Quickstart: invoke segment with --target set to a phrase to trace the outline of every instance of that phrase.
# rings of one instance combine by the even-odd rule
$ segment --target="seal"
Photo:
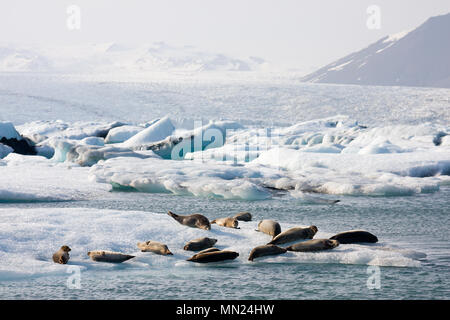
[[[199,263],[206,263],[223,261],[236,259],[239,255],[239,253],[232,251],[220,250],[218,251],[208,252],[200,254],[197,254],[186,260],[189,261]]]
[[[361,230],[352,230],[340,233],[339,233],[331,237],[330,239],[334,240],[338,240],[341,244],[364,243],[374,243],[378,242],[378,238],[374,235],[367,231]]]
[[[277,235],[281,233],[281,227],[279,223],[273,220],[263,220],[258,223],[258,229],[255,231],[259,231],[269,235],[273,237],[273,238],[277,236]]]
[[[211,248],[206,249],[199,252],[196,254],[201,254],[209,252],[214,252],[219,251],[221,250],[215,247],[211,247]]]
[[[304,228],[298,227],[292,228],[279,234],[275,237],[267,244],[277,244],[275,245],[283,244],[299,240],[308,239],[312,239],[317,232],[318,230],[316,226],[311,226],[307,228]]]
[[[191,259],[195,258],[199,255],[210,252],[216,252],[221,250],[215,247],[211,247],[211,248],[206,249],[199,252],[192,256]]]
[[[64,244],[58,251],[53,254],[52,258],[55,263],[63,264],[67,264],[70,258],[69,255],[70,250],[71,252],[71,248],[65,245]]]
[[[206,249],[212,247],[217,241],[217,239],[207,238],[209,237],[203,237],[205,238],[200,238],[189,241],[184,247],[183,249],[189,251],[197,251]]]
[[[338,246],[339,246],[339,241],[335,240],[325,239],[313,239],[315,240],[310,240],[294,244],[286,248],[288,250],[286,251],[303,252],[310,252],[326,250],[332,249]]]
[[[232,217],[227,217],[225,218],[221,218],[212,220],[211,223],[212,224],[216,224],[220,226],[231,228],[239,229],[238,226],[238,221],[236,218]]]
[[[180,224],[195,228],[198,228],[206,230],[210,230],[211,228],[209,220],[204,216],[200,214],[193,214],[184,216],[182,215],[178,215],[170,211],[168,211],[168,215],[170,216],[180,223]]]
[[[147,241],[145,242],[139,242],[138,241],[137,246],[141,251],[142,252],[151,252],[162,255],[173,255],[173,254],[168,248],[165,244],[154,241]]]
[[[250,212],[240,212],[235,215],[232,217],[239,221],[245,221],[247,222],[252,220],[252,216]]]
[[[101,250],[97,250],[95,251],[90,251],[86,254],[91,258],[91,260],[98,262],[120,263],[121,263],[130,259],[134,258],[135,256],[124,254],[117,252],[107,251]]]
[[[256,247],[251,251],[248,260],[252,261],[256,258],[266,256],[284,254],[287,250],[284,248],[282,248],[275,245],[270,244],[268,245],[264,245]]]

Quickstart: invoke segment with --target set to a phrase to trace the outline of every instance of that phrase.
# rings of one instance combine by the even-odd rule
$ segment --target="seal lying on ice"
[[[154,241],[147,241],[145,242],[139,242],[137,243],[137,247],[143,252],[151,252],[162,255],[173,255],[172,253],[165,244]]]
[[[121,263],[130,259],[134,258],[135,256],[125,254],[117,252],[107,251],[101,250],[98,250],[94,251],[90,251],[87,253],[91,260],[98,262],[120,263]]]
[[[337,240],[323,239],[313,239],[315,240],[310,240],[294,244],[286,248],[288,250],[286,251],[305,252],[310,252],[326,250],[332,249],[338,246],[339,246],[339,242]]]
[[[240,212],[232,217],[239,221],[245,221],[247,222],[252,220],[252,216],[250,212]]]
[[[185,250],[192,251],[197,251],[206,249],[212,247],[217,241],[217,239],[207,238],[209,237],[203,237],[205,238],[200,238],[189,241],[184,247],[183,249]]]
[[[275,237],[272,240],[269,244],[283,244],[299,240],[308,239],[312,239],[317,232],[318,231],[317,227],[313,225],[307,228],[303,228],[299,227],[292,228],[279,234]]]
[[[226,218],[221,218],[212,220],[211,223],[212,224],[216,224],[225,227],[238,229],[238,221],[236,218],[232,217],[224,217]]]
[[[362,230],[352,230],[340,233],[339,233],[331,237],[330,239],[334,240],[338,240],[341,244],[364,243],[374,243],[378,242],[378,238],[374,235],[369,232]]]
[[[168,215],[170,216],[180,223],[180,224],[195,228],[198,228],[206,230],[210,230],[211,228],[209,220],[204,216],[200,214],[193,214],[184,216],[182,215],[178,215],[170,211],[168,211]]]
[[[265,256],[282,254],[286,252],[288,250],[287,249],[279,247],[275,245],[270,244],[268,245],[264,245],[256,247],[252,250],[249,256],[248,261],[252,261],[256,258]]]
[[[223,261],[236,259],[239,255],[239,253],[232,251],[222,250],[218,250],[220,251],[212,251],[204,253],[200,253],[195,255],[188,259],[186,260],[188,261],[200,263],[206,263]]]
[[[281,227],[279,223],[273,220],[263,220],[258,223],[258,229],[255,231],[259,231],[269,235],[273,237],[273,238],[279,234],[281,233]]]

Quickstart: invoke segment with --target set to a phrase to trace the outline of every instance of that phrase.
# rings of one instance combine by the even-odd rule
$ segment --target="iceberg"
[[[28,139],[23,138],[16,130],[14,126],[11,122],[0,122],[0,144],[7,145],[14,150],[12,151],[20,154],[31,155],[35,155],[36,151],[32,142]],[[3,148],[5,154],[7,149]]]
[[[147,128],[141,131],[134,135],[123,143],[122,146],[130,148],[134,148],[149,144],[155,142],[160,141],[171,135],[175,129],[172,123],[168,117],[164,117]]]
[[[122,126],[111,129],[105,139],[105,143],[110,144],[117,143],[121,143],[131,138],[144,129],[143,127],[137,126],[127,125],[123,125],[125,126]]]
[[[1,159],[5,157],[9,154],[13,152],[14,150],[10,147],[1,143],[0,144],[0,159]]]
[[[206,125],[198,127],[192,130],[181,130],[161,141],[153,143],[137,145],[133,147],[136,150],[151,150],[163,158],[166,159],[180,160],[185,158],[187,154],[197,151],[203,151],[209,149],[222,147],[226,141],[227,134],[232,131],[238,130],[244,127],[235,121],[212,121]]]
[[[270,193],[263,187],[253,183],[250,179],[260,177],[260,173],[240,166],[231,166],[217,162],[206,164],[200,161],[178,160],[167,160],[154,157],[145,159],[131,158],[116,158],[99,162],[91,168],[90,173],[91,180],[103,183],[108,183],[118,190],[131,190],[154,193],[172,193],[178,195],[188,195],[229,199],[259,200],[270,198]]]

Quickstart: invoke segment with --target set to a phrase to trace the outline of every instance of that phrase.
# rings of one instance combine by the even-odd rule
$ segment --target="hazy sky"
[[[193,45],[205,50],[229,54],[239,57],[260,56],[274,63],[309,69],[321,66],[354,51],[358,50],[386,35],[413,28],[424,22],[428,17],[450,12],[450,0],[419,1],[393,0],[348,0],[344,1],[328,0],[316,1],[282,0],[129,0],[120,1],[102,0],[43,0],[35,1],[13,0],[0,0],[0,42],[24,44],[58,44],[112,42],[135,44],[162,41],[175,45]],[[81,30],[71,30],[66,27],[67,15],[66,10],[69,5],[78,5],[81,10]],[[369,16],[366,11],[371,4],[380,7],[381,28],[371,30],[365,25]]]

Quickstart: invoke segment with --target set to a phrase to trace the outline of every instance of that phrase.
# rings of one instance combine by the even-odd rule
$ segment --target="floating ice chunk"
[[[13,152],[14,150],[10,147],[1,143],[0,144],[0,159],[1,159],[5,157],[9,154]]]
[[[313,147],[303,148],[302,151],[304,152],[323,153],[341,153],[343,147],[338,145],[325,145],[321,144],[319,145],[314,145]]]
[[[171,135],[175,129],[172,123],[168,117],[164,117],[158,121],[147,128],[134,135],[123,143],[123,146],[128,148],[133,147],[137,147],[150,144],[150,143],[160,141]]]
[[[60,138],[78,140],[88,137],[98,137],[105,138],[111,129],[125,125],[121,122],[104,123],[94,122],[79,122],[67,123],[60,120],[54,121],[37,121],[24,124],[18,127],[21,133],[25,136],[32,136],[36,134],[50,138]]]
[[[52,160],[59,162],[63,162],[66,161],[67,154],[72,147],[74,147],[75,143],[76,142],[68,140],[60,139],[50,139],[46,142],[48,146],[54,149]]]
[[[35,147],[37,154],[37,155],[42,156],[48,159],[50,159],[54,157],[55,153],[55,149],[51,147],[48,145],[44,145],[42,146],[37,146]]]
[[[99,137],[89,137],[82,139],[80,142],[80,144],[96,146],[104,146],[105,142],[105,141],[103,138]]]
[[[358,151],[359,154],[374,154],[393,153],[397,153],[404,152],[404,150],[398,146],[394,145],[387,140],[381,143],[373,143],[363,148]]]
[[[275,148],[264,152],[255,160],[249,163],[248,167],[255,169],[268,166],[298,182],[295,190],[333,194],[388,196],[403,196],[438,191],[440,184],[447,180],[435,177],[450,174],[450,161],[447,153],[439,151],[439,147],[432,145],[428,151],[403,153],[371,154],[352,154],[348,153],[334,154],[319,154],[286,148]]]
[[[95,164],[101,160],[105,160],[117,157],[128,157],[143,158],[156,157],[156,155],[150,155],[146,154],[138,153],[126,148],[113,147],[109,146],[105,147],[94,146],[84,145],[79,145],[71,148],[67,153],[66,161],[77,163],[82,166],[91,166]]]
[[[440,175],[450,175],[450,160],[446,161],[439,161],[435,163],[429,164],[425,164],[417,166],[412,167],[400,172],[403,175],[413,177],[430,177]]]
[[[387,147],[386,151],[393,152],[398,152],[402,150],[411,151],[416,150],[419,148],[428,148],[433,146],[436,135],[439,130],[433,126],[427,125],[419,125],[415,126],[407,125],[397,125],[393,126],[389,126],[373,128],[360,133],[348,145],[349,148],[357,148],[362,149],[368,146],[367,151],[373,146],[380,144],[380,150]],[[374,147],[372,151],[376,151],[376,147]]]
[[[89,182],[88,177],[88,169],[79,167],[68,166],[65,164],[55,162],[39,156],[25,156],[14,153],[11,153],[0,162],[7,165],[0,166],[0,202],[24,202],[47,201],[60,201],[89,199],[99,194],[106,195],[111,188],[110,185]]]
[[[16,130],[14,126],[11,122],[0,122],[0,139],[4,139],[3,138],[8,140],[11,139],[22,140],[22,138],[18,132]]]
[[[17,127],[20,132],[25,136],[32,137],[30,136],[37,135],[49,137],[58,136],[62,134],[65,130],[69,128],[69,126],[76,126],[76,124],[72,124],[66,123],[61,120],[51,121],[46,121],[43,120],[39,121],[35,121],[23,124]]]
[[[0,143],[8,146],[12,148],[14,152],[21,154],[31,155],[35,155],[36,153],[33,142],[27,139],[24,139],[16,130],[14,126],[11,122],[0,122]]]
[[[240,163],[249,162],[257,158],[261,152],[259,149],[248,145],[241,145],[229,143],[217,148],[212,148],[205,150],[194,152],[189,152],[185,154],[185,159],[190,160],[206,160],[225,161],[229,161],[233,163]]]
[[[211,122],[204,126],[188,131],[184,130],[175,132],[174,134],[161,141],[135,147],[135,149],[142,150],[151,150],[160,156],[165,159],[174,159],[179,160],[185,158],[186,154],[209,149],[222,147],[225,142],[227,134],[230,130],[234,131],[243,128],[239,123],[231,121],[218,121],[216,122]],[[123,144],[126,145],[127,141]]]
[[[121,143],[131,138],[144,129],[143,127],[137,126],[126,125],[124,126],[118,127],[111,129],[105,139],[105,143]]]
[[[171,193],[179,195],[190,195],[206,197],[214,197],[228,199],[235,199],[256,200],[270,198],[270,193],[262,187],[249,180],[261,178],[261,173],[241,166],[233,166],[216,162],[206,163],[198,161],[186,161],[164,160],[156,158],[141,159],[133,158],[126,159],[122,158],[116,158],[101,162],[91,168],[91,179],[104,183],[109,183],[116,188],[125,189],[129,188],[143,192]]]

